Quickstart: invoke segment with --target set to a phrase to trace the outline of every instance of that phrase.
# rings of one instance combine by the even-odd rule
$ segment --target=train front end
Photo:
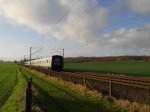
[[[64,60],[63,56],[57,55],[53,55],[55,56],[52,56],[51,69],[55,71],[62,71],[64,66]]]

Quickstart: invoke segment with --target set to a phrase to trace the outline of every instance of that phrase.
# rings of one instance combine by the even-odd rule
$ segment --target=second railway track
[[[64,75],[70,77],[78,77],[82,78],[85,77],[85,78],[98,81],[109,82],[111,81],[113,83],[122,85],[135,87],[139,88],[148,89],[150,90],[150,79],[149,77],[145,78],[147,77],[135,77],[131,76],[119,75],[101,75],[103,74],[98,75],[93,73],[81,72],[56,72],[46,69],[42,68],[33,68],[35,69],[48,74],[57,74],[61,75],[59,74]]]
[[[66,71],[58,72],[52,71],[48,69],[33,67],[32,69],[39,71],[54,77],[61,78],[61,79],[66,81],[70,81],[74,83],[80,84],[88,87],[88,88],[96,90],[102,93],[107,95],[116,97],[117,98],[126,99],[130,101],[135,101],[137,102],[150,104],[150,78],[146,77],[137,77],[121,75],[117,75],[99,74],[83,72],[64,72]]]

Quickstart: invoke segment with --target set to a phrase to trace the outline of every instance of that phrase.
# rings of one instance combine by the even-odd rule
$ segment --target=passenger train
[[[51,56],[44,58],[35,59],[31,60],[31,66],[36,67],[41,67],[50,69],[50,68],[55,71],[62,71],[62,70],[64,66],[64,60],[63,56],[58,55],[54,55],[52,56]],[[24,66],[30,66],[30,61],[26,61],[24,64],[26,65]]]

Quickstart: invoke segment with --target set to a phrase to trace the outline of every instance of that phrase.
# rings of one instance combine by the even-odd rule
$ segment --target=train
[[[26,66],[30,66],[30,62],[31,64],[31,66],[36,67],[38,67],[50,69],[54,71],[62,71],[64,66],[64,57],[60,55],[54,55],[52,56],[47,57],[43,58],[33,59],[31,61],[29,60],[24,62],[25,67]]]

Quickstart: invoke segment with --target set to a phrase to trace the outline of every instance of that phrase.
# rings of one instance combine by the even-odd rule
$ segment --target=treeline
[[[76,62],[80,62],[78,63],[84,62],[99,61],[126,61],[130,60],[143,61],[141,60],[146,61],[150,61],[150,56],[109,56],[107,57],[69,57],[65,58],[65,63],[67,63],[74,62],[72,63]]]

